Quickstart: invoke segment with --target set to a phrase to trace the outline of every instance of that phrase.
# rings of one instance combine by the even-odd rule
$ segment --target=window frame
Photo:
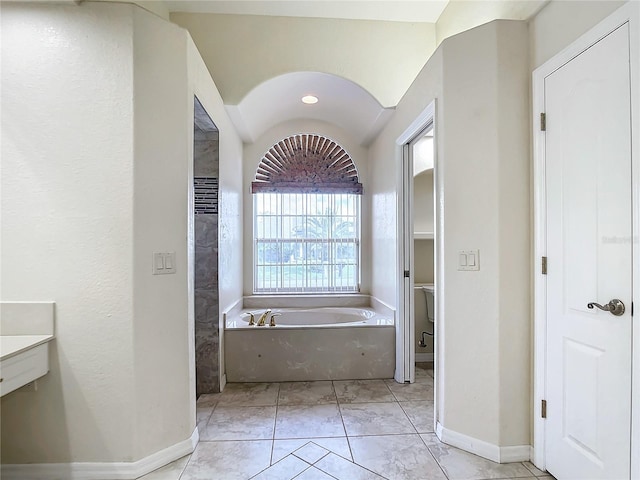
[[[253,194],[253,235],[252,244],[253,294],[258,295],[280,294],[295,295],[321,294],[325,295],[340,294],[359,294],[361,285],[362,253],[361,218],[362,208],[362,196],[354,193],[332,192],[315,193],[261,192]],[[283,260],[269,264],[259,264],[259,249],[261,244],[299,244],[306,247],[322,244],[329,245],[327,262],[322,261],[317,264],[329,271],[328,286],[311,285],[309,268],[315,264],[308,261],[305,254],[305,261],[295,265],[304,267],[305,274],[302,285],[284,287],[285,268],[292,265]],[[294,232],[285,237],[283,227],[286,222],[281,219],[299,217],[305,222],[310,218],[324,218],[331,226],[336,218],[349,218],[354,223],[354,237],[343,237],[325,236],[321,238],[308,236],[296,237]],[[275,221],[280,225],[278,237],[258,236],[258,225],[259,217],[280,219]],[[259,269],[268,266],[278,268],[281,276],[274,286],[259,285]],[[354,266],[354,280],[350,285],[336,285],[336,266]],[[304,206],[300,214],[284,213],[283,204],[289,195],[302,195]],[[276,214],[258,214],[258,203],[262,195],[274,195],[277,203]],[[332,247],[342,245],[355,247],[354,264],[340,263]],[[313,202],[310,197],[319,195],[327,197],[328,214],[309,213],[308,208]],[[348,195],[347,199],[354,202],[355,213],[351,215],[340,212],[335,212],[334,207],[339,200],[337,196]],[[317,206],[318,197],[315,200]]]

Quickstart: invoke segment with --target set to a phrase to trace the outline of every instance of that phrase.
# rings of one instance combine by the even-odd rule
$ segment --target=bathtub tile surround
[[[339,296],[320,295],[316,296],[253,296],[244,298],[242,311],[225,313],[225,366],[227,382],[292,382],[326,380],[371,379],[392,378],[395,367],[395,311],[365,295],[345,295]],[[277,326],[249,326],[248,314],[253,313],[256,319],[267,310],[280,314],[275,320]]]
[[[200,428],[201,440],[193,454],[142,478],[146,480],[259,480],[270,479],[285,480],[326,479],[333,480],[384,479],[415,480],[487,480],[491,479],[554,480],[528,462],[500,465],[441,443],[434,434],[422,432],[433,424],[433,377],[427,373],[431,365],[417,365],[416,384],[430,387],[411,391],[416,397],[419,392],[429,392],[430,397],[407,401],[405,389],[399,389],[396,396],[386,381],[333,381],[289,383],[229,384],[221,394],[199,396],[197,406],[198,412],[204,419],[209,413],[209,420]],[[281,402],[297,399],[300,392],[312,392],[308,404],[285,405]],[[316,404],[318,397],[329,403]]]

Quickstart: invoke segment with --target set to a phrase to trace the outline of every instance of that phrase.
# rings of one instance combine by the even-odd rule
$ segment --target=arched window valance
[[[323,136],[314,134],[297,134],[284,139],[272,146],[264,155],[257,169],[255,179],[252,183],[252,193],[348,193],[361,195],[363,191],[362,185],[358,180],[357,170],[349,154],[339,145],[334,141]]]

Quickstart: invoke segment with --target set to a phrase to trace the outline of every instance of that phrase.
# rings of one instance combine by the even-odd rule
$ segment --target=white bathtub
[[[358,307],[319,307],[317,308],[273,308],[266,319],[266,328],[274,328],[269,326],[271,315],[276,315],[275,319],[276,327],[287,328],[341,326],[394,326],[393,317],[385,315],[370,308]],[[255,328],[264,328],[255,326],[249,326],[250,317],[249,313],[253,313],[256,323],[267,309],[244,309],[237,315],[227,318],[226,329]]]
[[[272,308],[265,326],[249,326],[249,312],[253,312],[257,323],[265,308],[247,308],[227,317],[224,335],[226,376],[228,382],[264,382],[392,378],[395,366],[395,332],[393,315],[365,307],[318,307],[314,308]],[[268,326],[271,314],[277,314],[275,327]]]

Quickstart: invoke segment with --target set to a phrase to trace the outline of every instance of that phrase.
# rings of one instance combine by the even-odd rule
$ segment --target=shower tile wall
[[[196,369],[196,395],[219,392],[219,331],[218,262],[218,218],[217,209],[206,208],[206,214],[202,208],[196,210],[194,222],[195,238],[195,357]],[[194,132],[194,176],[215,179],[217,184],[219,165],[218,132],[203,132],[196,126]]]

